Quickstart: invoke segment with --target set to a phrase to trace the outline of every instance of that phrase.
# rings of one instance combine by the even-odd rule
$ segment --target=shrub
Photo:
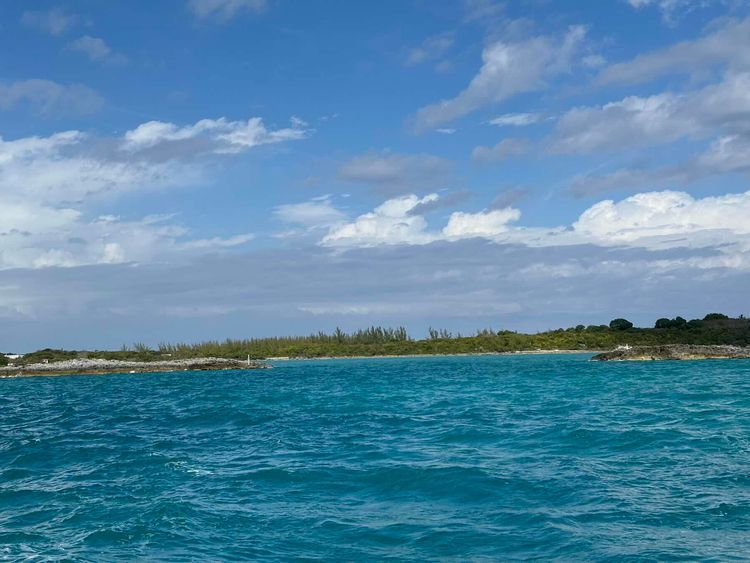
[[[660,329],[672,328],[672,322],[670,319],[666,318],[659,318],[655,323],[655,328]]]
[[[0,366],[7,366],[9,362],[8,358],[3,354],[0,354]]]

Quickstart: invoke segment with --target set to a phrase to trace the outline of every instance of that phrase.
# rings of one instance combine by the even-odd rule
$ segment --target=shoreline
[[[174,373],[190,371],[242,371],[273,368],[267,362],[280,363],[294,361],[363,360],[372,359],[424,358],[441,357],[521,356],[530,355],[588,355],[601,353],[601,350],[570,350],[555,349],[551,350],[525,350],[506,352],[438,353],[430,354],[375,355],[300,357],[271,357],[260,360],[252,360],[249,365],[246,360],[237,360],[225,358],[201,358],[154,361],[150,362],[90,359],[68,360],[43,364],[31,364],[23,366],[0,366],[0,379],[8,379],[28,377],[56,377],[76,375],[98,376],[105,375],[148,373]]]
[[[496,356],[537,355],[563,355],[586,354],[596,354],[605,352],[605,350],[572,350],[555,349],[551,350],[526,350],[503,352],[483,352],[449,353],[400,354],[372,355],[336,356],[298,357],[269,357],[262,360],[269,362],[308,361],[341,360],[356,359],[385,359],[408,358],[452,357]]]

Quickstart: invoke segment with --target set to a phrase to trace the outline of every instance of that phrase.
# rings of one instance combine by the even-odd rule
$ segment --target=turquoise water
[[[279,362],[273,370],[239,373],[144,374],[0,380],[0,558],[78,559],[223,560],[308,558],[329,560],[416,559],[725,559],[750,557],[750,362],[745,360],[668,363],[592,363],[578,355]]]

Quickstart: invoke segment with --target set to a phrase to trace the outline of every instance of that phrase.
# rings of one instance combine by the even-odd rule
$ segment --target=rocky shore
[[[592,357],[592,361],[618,361],[675,360],[724,359],[750,359],[750,347],[743,347],[723,345],[687,345],[677,344],[673,345],[622,347],[611,351],[598,354]]]
[[[137,373],[192,371],[212,371],[262,369],[270,367],[263,363],[219,358],[191,358],[193,359],[167,360],[146,362],[97,359],[80,359],[15,366],[0,367],[0,378],[42,375],[55,376],[55,375]]]

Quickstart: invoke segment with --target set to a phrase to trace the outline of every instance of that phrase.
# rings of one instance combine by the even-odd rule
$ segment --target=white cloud
[[[181,127],[173,123],[153,121],[142,124],[125,134],[124,150],[135,151],[151,148],[164,143],[201,139],[205,141],[207,150],[217,153],[238,153],[256,146],[303,139],[310,131],[302,128],[303,122],[293,118],[292,127],[270,130],[266,128],[261,118],[255,117],[244,121],[229,121],[224,118],[214,119],[203,119],[191,125]]]
[[[300,225],[307,228],[327,227],[333,224],[341,222],[345,218],[344,214],[333,206],[329,198],[325,198],[294,204],[286,204],[275,207],[274,214],[282,222]]]
[[[631,61],[615,64],[603,69],[598,78],[598,84],[626,83],[633,84],[653,79],[663,75],[686,73],[699,78],[728,69],[737,72],[750,69],[750,19],[732,20],[697,39],[680,42],[668,47],[637,56]]]
[[[680,17],[696,9],[708,7],[712,4],[723,4],[728,3],[724,0],[627,0],[628,4],[635,9],[641,9],[652,6],[656,6],[660,11],[665,22],[672,24]]]
[[[439,199],[438,194],[431,194],[420,199],[414,194],[388,200],[371,212],[361,215],[351,222],[338,224],[331,227],[320,243],[325,246],[354,247],[364,247],[382,245],[420,245],[442,240],[454,240],[479,237],[492,238],[508,230],[508,223],[517,220],[520,216],[520,211],[511,208],[487,210],[476,213],[455,212],[451,214],[446,226],[440,231],[429,231],[427,222],[422,214],[430,210]]]
[[[483,107],[500,102],[520,93],[544,89],[549,79],[569,71],[587,31],[583,26],[573,26],[563,38],[538,37],[515,43],[500,41],[487,45],[482,54],[483,65],[467,87],[455,97],[424,107],[416,113],[416,128],[422,131],[435,128],[444,123],[452,121]]]
[[[352,222],[334,226],[329,231],[322,239],[322,244],[328,246],[365,246],[411,244],[425,244],[435,240],[435,235],[428,233],[426,220],[420,215],[410,215],[411,211],[418,206],[438,199],[437,194],[431,194],[420,199],[415,195],[409,195],[388,200],[370,212],[359,216]]]
[[[491,147],[479,146],[474,148],[472,152],[472,159],[487,162],[504,160],[513,156],[519,156],[524,154],[528,151],[529,143],[526,139],[518,138],[506,138],[495,145]]]
[[[101,108],[104,102],[100,95],[89,87],[78,84],[63,85],[49,80],[37,79],[31,79],[7,83],[0,83],[0,110],[7,110],[20,105],[27,105],[34,111],[44,116],[55,117],[72,114],[73,115],[93,113]]]
[[[82,212],[70,209],[41,206],[34,203],[7,202],[4,198],[0,198],[0,208],[13,210],[17,213],[33,215],[38,219],[25,230],[5,232],[0,235],[0,269],[17,268],[70,267],[89,264],[107,264],[134,261],[150,260],[174,250],[178,240],[189,233],[186,229],[166,222],[167,218],[146,218],[134,221],[126,221],[114,216],[100,216],[87,220]]]
[[[518,127],[525,126],[537,123],[543,119],[542,115],[538,113],[509,113],[494,118],[488,121],[487,123],[501,127],[510,126],[514,126]]]
[[[697,199],[684,192],[663,191],[636,194],[619,202],[608,200],[600,202],[585,211],[573,225],[574,231],[582,235],[607,244],[623,243],[637,245],[650,245],[656,237],[680,235],[696,235],[717,232],[727,243],[736,242],[736,236],[750,235],[750,192]],[[690,242],[677,239],[676,247]]]
[[[226,238],[190,239],[188,229],[172,223],[170,217],[150,217],[134,220],[125,220],[110,215],[98,216],[93,211],[125,192],[189,185],[199,180],[212,155],[245,151],[260,144],[302,138],[297,129],[267,130],[259,119],[233,123],[220,118],[182,127],[171,124],[144,124],[118,138],[97,138],[75,130],[42,137],[30,137],[7,141],[0,137],[0,268],[62,266],[148,260],[171,252],[200,251],[233,247],[252,240],[251,234],[240,234]],[[175,147],[166,145],[197,139],[202,143]]]
[[[688,168],[688,173],[694,177],[701,177],[717,173],[740,172],[750,172],[750,134],[740,135],[736,134],[723,136],[716,139],[706,151],[695,159]]]
[[[701,138],[715,135],[717,131],[750,131],[750,73],[728,74],[723,81],[686,94],[663,93],[647,97],[632,96],[598,107],[585,107],[572,109],[560,118],[551,140],[553,151],[567,153],[583,153],[599,150],[620,149],[670,142],[687,137]]]
[[[451,214],[447,224],[442,230],[442,234],[449,239],[456,239],[480,237],[485,238],[493,238],[509,230],[508,223],[516,221],[520,218],[520,211],[512,208],[488,210],[476,213],[455,212]]]
[[[457,211],[452,213],[442,231],[430,230],[424,217],[415,211],[420,204],[437,200],[435,193],[421,200],[413,195],[389,200],[371,212],[359,216],[352,222],[333,226],[321,241],[322,246],[349,247],[364,247],[384,245],[422,245],[439,241],[453,241],[469,238],[483,238],[501,244],[518,244],[530,247],[563,247],[575,245],[592,245],[606,247],[626,246],[651,250],[677,248],[715,248],[730,258],[750,252],[750,192],[697,199],[684,192],[662,191],[640,193],[617,202],[610,200],[601,201],[584,211],[572,225],[553,227],[527,227],[514,225],[521,217],[520,211],[511,207],[488,209],[475,213]]]
[[[127,62],[127,58],[118,53],[113,52],[109,46],[103,39],[85,35],[67,44],[67,49],[71,51],[86,55],[91,61],[109,64],[123,64]]]
[[[439,128],[435,130],[438,133],[449,135],[455,134],[457,130],[454,128]]]
[[[268,4],[267,0],[189,0],[188,6],[197,17],[203,19],[214,19],[218,21],[225,22],[231,19],[241,12],[251,12],[258,13],[263,11],[267,8]]]
[[[226,238],[216,237],[205,239],[199,239],[191,240],[181,244],[181,247],[185,249],[203,249],[224,248],[228,248],[242,245],[255,239],[255,235],[251,233],[244,233]]]
[[[16,198],[22,201],[37,201],[56,204],[80,201],[93,196],[108,194],[112,195],[138,189],[168,186],[194,179],[196,169],[188,163],[178,164],[177,159],[171,161],[151,162],[146,159],[121,159],[97,151],[97,141],[78,131],[71,131],[44,137],[31,137],[8,141],[0,139],[0,192],[6,198]]]
[[[67,13],[61,9],[57,8],[44,11],[25,11],[22,15],[21,21],[26,26],[36,28],[56,37],[62,35],[67,31],[80,23],[80,18],[76,15]]]

